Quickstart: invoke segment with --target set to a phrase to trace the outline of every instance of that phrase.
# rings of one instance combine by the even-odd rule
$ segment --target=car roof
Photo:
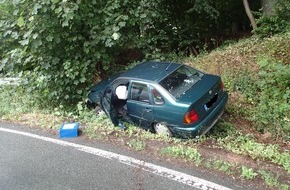
[[[139,64],[133,68],[124,73],[120,75],[120,77],[133,78],[145,80],[149,81],[153,81],[157,82],[161,81],[164,77],[171,73],[181,66],[182,64],[171,62],[145,62],[140,64]]]

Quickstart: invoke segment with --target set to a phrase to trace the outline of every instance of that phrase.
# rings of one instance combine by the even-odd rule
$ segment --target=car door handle
[[[152,109],[150,108],[145,108],[145,111],[148,112],[152,112]]]

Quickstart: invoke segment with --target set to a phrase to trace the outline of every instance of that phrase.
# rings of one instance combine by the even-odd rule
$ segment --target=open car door
[[[105,91],[101,99],[101,104],[103,108],[103,109],[114,125],[117,126],[118,124],[118,117],[116,111],[113,106],[111,101],[114,95],[113,90],[112,91],[111,86],[108,86],[105,90]]]

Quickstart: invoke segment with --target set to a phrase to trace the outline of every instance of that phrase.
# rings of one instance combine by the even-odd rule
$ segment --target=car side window
[[[138,83],[134,82],[132,83],[131,92],[131,99],[133,100],[149,103],[149,97],[148,88],[146,84]]]
[[[162,96],[161,95],[156,89],[152,88],[151,91],[153,98],[154,104],[159,105],[163,105],[165,102]]]

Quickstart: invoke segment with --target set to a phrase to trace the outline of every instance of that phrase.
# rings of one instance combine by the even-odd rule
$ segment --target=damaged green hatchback
[[[217,121],[222,115],[228,99],[228,95],[219,76],[204,73],[186,65],[169,62],[145,62],[125,72],[111,77],[93,86],[90,90],[87,101],[87,106],[103,110],[116,126],[121,119],[157,133],[186,138],[192,138],[206,133]]]

